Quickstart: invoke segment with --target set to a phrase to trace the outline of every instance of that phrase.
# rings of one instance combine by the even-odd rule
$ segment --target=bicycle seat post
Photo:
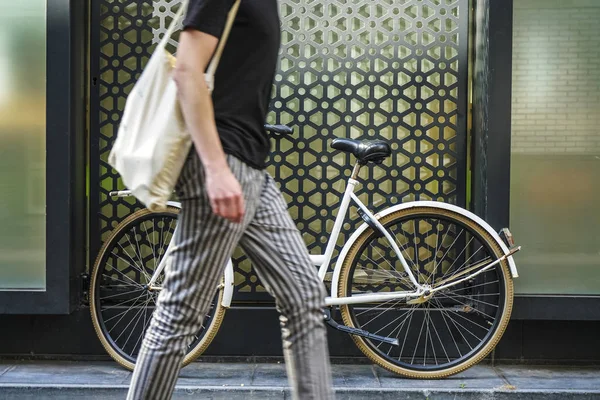
[[[351,179],[358,180],[358,175],[362,166],[360,162],[357,161],[353,169],[352,176],[351,174]]]

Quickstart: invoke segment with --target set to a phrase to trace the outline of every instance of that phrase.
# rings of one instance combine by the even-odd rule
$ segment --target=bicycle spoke
[[[130,259],[131,259],[132,263],[130,263],[118,254],[114,255],[119,258],[129,266],[138,271],[145,277],[147,282],[149,282],[148,277],[145,271],[143,271],[143,267],[139,267],[137,264],[124,248],[123,248],[121,244],[120,243],[118,244],[121,248],[127,255]]]
[[[141,268],[139,268],[135,260],[123,246],[120,242],[116,242],[121,249],[130,259],[133,264],[137,267],[139,271],[143,273]],[[138,255],[135,250],[135,246],[133,244],[130,239],[130,235],[131,234],[127,233],[122,237],[125,238],[128,243],[128,247],[131,247],[135,256],[138,257]],[[128,263],[128,261],[127,261],[117,254],[114,254],[118,257],[121,258],[124,262]],[[140,262],[144,260],[140,257]]]
[[[368,312],[372,312],[372,311],[382,307],[390,303],[397,301],[396,299],[390,299],[385,302],[381,303],[374,307],[366,310],[355,315],[360,316]]]
[[[430,342],[432,347],[432,351],[436,365],[440,365],[439,364],[435,350],[435,347],[433,339],[433,334],[429,333]],[[428,315],[429,323],[428,327],[432,327],[432,330],[435,329],[435,324],[432,317],[431,316],[430,304],[428,304]]]
[[[393,323],[399,319],[406,314],[403,314],[399,317],[398,317],[381,328],[375,332],[373,333],[378,334],[383,330]],[[369,323],[383,315],[383,313],[380,314],[372,320],[366,324],[362,326],[366,326]],[[384,313],[392,309],[390,308],[385,311],[384,312]],[[407,311],[404,312],[408,312],[408,309]]]
[[[398,317],[390,322],[386,325],[378,330],[379,331],[374,332],[375,334],[379,334],[382,330],[386,328],[400,319],[406,316],[410,311],[411,310],[406,310],[403,314]],[[402,324],[400,324],[395,328],[387,335],[388,337],[393,335],[395,331]],[[380,342],[377,347],[381,346],[383,343],[384,342]]]
[[[465,306],[469,308],[468,309],[472,310],[484,316],[489,319],[493,320],[495,319],[494,317],[487,314],[459,300],[454,297],[449,296],[444,293],[438,293],[441,295],[460,304]]]
[[[426,323],[426,334],[424,342],[424,352],[423,363],[424,367],[426,365],[427,357],[427,347],[429,335],[429,305],[428,303],[427,308],[427,309],[424,314],[424,320]]]
[[[143,333],[145,334],[139,335],[138,339],[135,344],[132,351],[128,354],[133,357],[133,354],[136,350],[137,349],[140,342],[145,335],[146,332],[151,321],[151,318],[146,319],[147,317],[147,307],[144,313],[144,326]]]
[[[130,265],[139,271],[145,277],[147,282],[150,280],[147,273],[143,265],[138,265],[138,263],[134,261],[133,257],[124,249],[119,242],[119,245],[123,251],[127,254],[132,261],[134,265]],[[139,248],[139,243],[137,249],[133,244],[130,238],[131,234],[128,232],[124,237],[126,238],[130,246],[132,247],[134,255],[138,258],[140,262],[144,261]],[[134,238],[137,243],[137,234],[134,226],[133,228]]]
[[[389,274],[390,277],[396,277],[389,271],[385,270],[381,270],[377,269],[379,270],[374,270],[372,271],[377,271],[382,274],[385,273]],[[369,260],[375,265],[379,265],[379,263],[368,256],[363,254],[360,258],[365,257]],[[385,260],[392,268],[392,269],[398,273],[401,273],[395,269],[389,262],[390,261]],[[381,258],[385,259],[384,257]]]
[[[415,350],[414,350],[412,359],[411,360],[411,364],[414,364],[414,361],[420,340],[423,329],[425,323],[425,319],[424,317],[418,336],[417,342],[415,346]]]
[[[447,291],[447,293],[451,293],[468,298],[473,298],[473,296],[478,297],[482,297],[499,296],[500,294],[499,292],[493,293],[486,293],[471,295],[459,295],[458,291]],[[458,289],[461,290],[465,290],[464,288],[462,289]],[[472,300],[476,300],[477,302],[477,298]]]
[[[144,294],[143,294],[135,298],[134,304],[130,307],[124,311],[104,321],[108,322],[112,320],[118,316],[122,317],[114,324],[112,329],[108,331],[110,332],[109,333],[116,327],[129,311],[130,311],[134,308],[138,301]]]
[[[440,343],[440,344],[448,362],[450,362],[450,358],[447,352],[443,342],[441,339],[437,329],[436,329],[435,325],[432,319],[432,325],[437,338]],[[432,342],[432,348],[433,346],[433,340]],[[436,362],[437,364],[437,359]]]
[[[471,285],[467,287],[463,288],[456,289],[455,291],[462,290],[472,289],[478,287],[499,283],[499,280],[497,279],[495,280],[490,282],[486,282],[479,284],[475,285]],[[494,272],[493,270],[489,270],[490,272]]]
[[[114,271],[120,273],[123,277],[129,279],[127,280],[131,281],[134,285],[142,287],[144,286],[142,284],[135,281],[117,268],[112,265],[111,263],[107,262],[106,264]],[[127,261],[121,258],[123,261],[128,263],[128,265],[130,265]],[[121,257],[117,255],[116,255],[115,256],[119,258]]]
[[[401,285],[401,282],[405,282],[409,284],[411,283],[409,279],[408,278],[400,277],[395,276],[389,271],[379,269],[377,270],[369,270],[373,272],[370,272],[372,273],[376,272],[381,274],[385,274],[387,273],[392,278],[398,279],[398,284]],[[374,265],[378,265],[378,263],[370,257],[363,254],[360,258],[365,257],[369,259]],[[369,275],[370,273],[369,273],[367,268],[363,268],[364,271],[365,269],[365,274]],[[401,272],[392,267],[396,273],[401,274],[403,274]],[[403,286],[403,288],[410,289],[410,286]],[[385,261],[389,264],[387,260]]]
[[[364,267],[365,275],[369,275],[368,279],[375,279],[377,275],[380,275],[379,280],[383,279],[383,280],[391,278],[401,280],[399,281],[405,280],[405,278],[401,276],[396,275],[396,276],[389,271],[385,270],[373,269],[370,270],[370,272],[365,272],[369,269],[365,268]],[[362,281],[366,278],[361,278]],[[400,273],[398,272],[398,274],[402,274]]]
[[[425,234],[425,240],[423,241],[423,245],[427,251],[427,247],[426,239],[431,231],[431,226],[432,228],[433,224],[430,224],[430,228],[428,230]],[[427,273],[426,266],[428,263],[429,262],[424,262],[423,265],[423,269],[424,271],[423,275],[425,275]],[[426,284],[428,282],[426,281],[422,283]],[[424,221],[427,222],[427,220]]]
[[[144,314],[146,313],[149,303],[151,300],[147,294],[147,298],[145,303],[142,307],[141,309],[142,315],[138,316],[136,322],[131,330],[130,334],[129,335],[125,341],[125,345],[123,347],[124,349],[131,336],[135,331],[135,328],[138,326],[139,322]],[[140,336],[139,337],[143,336],[144,331]],[[124,329],[123,334],[125,331]]]
[[[439,243],[439,248],[437,245],[437,241],[439,237],[439,226],[442,223],[438,224],[438,232],[436,236],[436,247],[434,255],[434,265],[432,273],[427,280],[428,284],[431,278],[431,283],[435,282],[435,274],[437,270],[437,266],[442,263],[440,261],[440,264],[437,263],[437,255],[438,251],[440,251],[443,245],[445,239],[450,229],[447,230],[442,239]],[[438,218],[438,222],[440,222],[439,220]]]
[[[369,324],[386,313],[387,312],[393,308],[389,308],[384,311],[364,324],[363,326],[365,326]],[[397,304],[398,304],[402,301],[397,301],[396,305]]]
[[[453,324],[457,325],[463,328],[465,332],[467,332],[468,333],[479,341],[480,341],[484,338],[481,338],[474,334],[474,333],[459,322],[453,319],[452,320]],[[441,312],[444,312],[450,319],[449,313],[445,310]],[[470,345],[471,349],[473,348]]]
[[[487,331],[489,330],[489,327],[486,327],[475,322],[466,317],[455,311],[449,311],[449,312],[454,314],[459,317],[471,323],[472,324],[477,326]]]
[[[447,328],[448,332],[451,337],[460,356],[460,357],[464,357],[455,339],[453,334],[452,334],[450,326],[449,326],[445,316],[441,309],[443,308],[442,306],[437,299],[433,299],[438,305],[440,308],[440,314]]]
[[[456,329],[460,335],[463,339],[464,342],[469,346],[470,350],[473,350],[473,348],[470,343],[467,339],[463,334],[458,325],[460,325],[459,323],[457,326],[457,322],[452,319],[445,310],[440,310],[443,315],[446,315],[450,321]]]
[[[133,317],[130,321],[125,327],[121,333],[115,340],[115,342],[119,342],[118,341],[122,335],[126,332],[127,328],[132,324],[134,320],[138,315],[145,310],[145,307],[140,307],[136,314]]]
[[[411,318],[417,307],[418,306],[414,306],[408,310],[401,316],[398,318],[402,318],[402,320],[398,325],[398,326],[391,331],[388,335],[388,337],[393,337],[397,329],[399,331],[398,332],[395,337],[398,341],[399,340],[399,336],[402,330],[409,318]],[[390,347],[390,348],[387,353],[388,357],[391,350],[395,347]]]
[[[470,298],[464,295],[455,294],[451,296],[445,293],[443,294],[447,295],[445,296],[455,299],[457,302],[456,297],[463,298],[481,303],[482,304],[486,304],[484,305],[489,306],[497,308],[499,306],[494,304],[492,304],[481,300],[473,299],[475,298]]]
[[[463,249],[459,255],[458,255],[454,261],[450,266],[447,271],[442,277],[441,279],[443,280],[448,274],[451,270],[452,272],[452,268],[456,262],[456,260],[458,260],[464,252],[467,249],[474,238],[475,237],[472,237],[467,244]]]
[[[372,247],[378,254],[381,258],[385,260],[385,261],[394,271],[398,272],[396,268],[386,259],[385,258],[381,253],[376,247],[372,246]]]
[[[128,291],[123,293],[119,293],[101,298],[101,300],[104,300],[120,296],[123,296],[132,293],[138,292],[146,289],[142,288],[139,288],[141,289],[136,289]]]
[[[402,356],[403,352],[406,342],[412,321],[412,318],[417,307],[415,307],[412,311],[408,321],[407,330],[404,338],[402,347],[399,354],[398,360],[400,360],[401,356]],[[397,340],[401,331],[400,329],[396,338]]]
[[[139,259],[142,263],[140,267],[145,275],[146,278],[149,283],[151,277],[150,276],[147,272],[143,264],[144,260],[137,236],[138,236],[137,233],[135,225],[133,228],[134,236],[134,238],[136,242],[136,246],[138,246],[133,250],[137,249],[137,253],[139,257]],[[129,236],[128,234],[128,238],[129,240]]]
[[[417,246],[417,239],[416,237],[417,229],[415,220],[413,220],[413,231],[414,241],[415,251],[414,256],[415,260],[414,264],[416,267],[417,268],[416,272],[419,276],[420,275],[420,271],[418,266],[419,256]],[[418,281],[418,277],[417,275],[417,279]]]
[[[449,296],[444,293],[441,293],[443,296],[447,298],[465,306],[468,307],[469,310],[472,310],[482,315],[491,320],[494,320],[495,318],[475,308],[474,308],[466,303],[462,302],[463,301],[458,300],[454,297]]]
[[[168,242],[169,244],[171,240],[175,240],[174,239],[175,228],[173,228],[173,223],[176,223],[176,220],[171,220],[169,223],[169,241],[164,241],[162,246],[164,247],[168,247]]]
[[[101,275],[109,279],[111,279],[120,282],[121,282],[128,286],[131,286],[131,284],[129,283],[114,277],[104,274]],[[143,286],[134,281],[126,275],[122,274],[127,278],[135,285],[140,287],[144,287]],[[119,271],[117,270],[117,272],[121,272]]]
[[[419,273],[419,269],[417,265],[418,251],[417,253],[416,242],[416,232],[415,234],[415,238],[414,242],[415,246],[415,252],[414,256],[415,260],[414,261],[411,257],[407,257],[411,264],[417,274]],[[409,242],[408,238],[410,234],[404,230],[404,228],[402,224],[400,224],[400,229],[401,229],[403,233],[407,235],[406,252],[408,256],[408,248]],[[413,228],[414,226],[414,220],[413,222]]]
[[[432,272],[430,274],[427,278],[425,282],[425,284],[429,284],[429,280],[433,277],[432,276],[435,272],[437,256],[437,252],[439,240],[439,224],[435,224],[437,225],[436,240],[436,244],[434,248],[434,252],[433,255],[434,255]]]
[[[456,237],[453,242],[448,248],[440,260],[440,263],[438,264],[442,265],[444,260],[446,256],[460,237],[464,231],[464,229],[461,229],[461,231]],[[449,269],[450,271],[450,268]]]
[[[135,240],[136,244],[136,247],[134,247],[134,255],[135,253],[139,258],[139,260],[143,262],[143,259],[137,236],[137,231],[135,225],[133,228],[133,236]],[[128,233],[127,237],[129,241],[130,239],[130,235]],[[135,250],[137,250],[137,255],[135,252]]]
[[[417,265],[413,262],[412,258],[408,257],[409,256],[408,251],[409,240],[406,241],[405,245],[402,244],[400,239],[398,239],[398,233],[394,233],[392,229],[392,232],[397,240],[400,247],[402,253],[407,255],[408,256],[404,258],[408,260],[409,260],[412,266],[416,271],[417,269]],[[406,232],[405,232],[402,226],[400,227],[404,233],[408,233]]]
[[[155,249],[153,245],[150,245],[150,246],[152,253],[154,264],[154,269],[156,269],[156,259]],[[155,229],[155,225],[153,221],[152,226],[152,232],[149,236],[152,238],[154,237]],[[148,230],[146,226],[146,221],[142,221],[144,222],[142,224],[145,232],[148,232]]]
[[[481,245],[480,248],[475,252],[459,267],[456,270],[451,276],[446,279],[450,280],[454,277],[459,276],[461,271],[466,271],[468,268],[473,267],[491,258],[487,257],[483,259],[483,260],[465,267],[465,263],[466,265],[471,259],[472,258],[482,249]],[[481,267],[484,268],[483,264]]]
[[[169,235],[170,233],[169,241],[165,240],[164,229],[164,223],[161,229],[161,240],[159,244],[159,250],[163,250],[161,259],[159,260],[160,259],[155,260],[155,268],[157,268],[160,263],[160,262],[164,256],[165,256],[166,252],[165,244],[170,243],[170,242],[173,238],[173,236],[170,229],[172,224],[173,220],[169,223]],[[168,244],[166,247],[168,248]]]
[[[105,308],[103,308],[101,312],[104,312],[112,309],[117,308],[125,304],[135,300],[144,295],[143,294],[143,293],[139,296],[133,299],[125,300],[122,302],[115,305],[110,306]],[[100,300],[102,300],[101,298]]]

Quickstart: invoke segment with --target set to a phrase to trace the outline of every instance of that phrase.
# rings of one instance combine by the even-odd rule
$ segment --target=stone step
[[[449,399],[484,400],[524,399],[539,400],[584,400],[600,399],[600,369],[589,367],[511,366],[507,365],[497,366],[479,365],[453,377],[440,380],[414,380],[401,378],[375,366],[365,365],[332,365],[333,382],[337,400],[355,400],[359,399],[378,400],[404,399],[409,400],[445,400]],[[0,361],[0,399],[77,399],[96,400],[125,399],[131,373],[110,362],[29,361],[25,362]],[[198,362],[182,369],[173,399],[211,399],[216,400],[261,399],[291,399],[283,364],[213,363]]]

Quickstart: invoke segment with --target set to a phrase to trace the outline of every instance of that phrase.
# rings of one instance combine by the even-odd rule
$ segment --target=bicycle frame
[[[472,278],[486,271],[502,261],[508,260],[513,277],[519,277],[512,256],[518,249],[510,251],[495,232],[481,219],[467,211],[454,206],[435,202],[411,202],[392,207],[379,214],[373,215],[354,193],[356,185],[360,182],[356,179],[362,166],[357,163],[354,168],[351,176],[348,180],[334,224],[331,234],[327,243],[325,254],[310,256],[312,263],[319,267],[318,272],[319,279],[323,282],[330,265],[331,259],[338,240],[351,200],[357,205],[367,218],[385,237],[392,247],[407,276],[415,287],[415,291],[402,291],[371,294],[361,294],[348,297],[338,297],[336,291],[338,284],[342,261],[351,243],[369,226],[365,222],[351,237],[348,242],[343,248],[335,267],[331,288],[331,296],[325,299],[328,306],[350,304],[383,302],[391,300],[417,298],[443,290]],[[489,232],[500,245],[505,255],[501,257],[482,268],[457,280],[441,284],[424,286],[417,281],[412,271],[393,237],[379,221],[381,217],[397,210],[414,206],[413,204],[427,205],[449,209],[463,214],[476,221]],[[233,293],[233,267],[231,259],[226,267],[223,286],[225,291],[222,305],[226,307],[230,306]],[[150,290],[161,290],[155,284],[156,280],[165,267],[173,248],[173,240],[171,240],[165,253],[154,273],[149,283]],[[180,207],[179,203],[170,201],[169,206]],[[117,195],[123,196],[127,195],[128,191],[117,192]],[[177,230],[177,226],[172,236],[174,237]]]

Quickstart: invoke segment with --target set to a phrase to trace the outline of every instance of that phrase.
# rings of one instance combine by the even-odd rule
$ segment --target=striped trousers
[[[204,183],[204,173],[200,159],[192,149],[180,176],[177,189],[182,205],[172,259],[165,271],[165,278],[150,325],[145,335],[133,375],[127,399],[139,399],[158,400],[171,398],[185,352],[195,335],[200,329],[226,265],[235,247],[239,244],[250,259],[261,281],[275,297],[280,319],[286,368],[294,399],[333,400],[327,340],[323,317],[325,290],[317,275],[316,268],[312,265],[304,241],[288,213],[286,203],[272,178],[266,171],[253,169],[233,156],[227,155],[229,166],[241,185],[245,204],[245,214],[242,223],[233,223],[212,213]]]

